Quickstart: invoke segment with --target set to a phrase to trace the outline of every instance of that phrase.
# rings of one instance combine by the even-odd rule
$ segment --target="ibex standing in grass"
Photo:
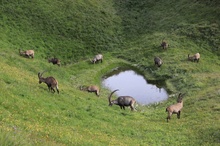
[[[40,73],[39,71],[38,76],[39,80],[39,84],[41,84],[43,81],[46,85],[47,84],[49,91],[53,92],[54,94],[55,90],[54,88],[56,88],[56,89],[59,95],[58,82],[54,77],[45,77],[47,78],[42,77],[42,76],[44,72]]]
[[[117,90],[119,89],[115,90],[112,92],[111,93],[108,98],[109,100],[109,106],[111,106],[115,104],[116,105],[120,106],[121,109],[125,109],[125,106],[130,106],[131,110],[133,111],[135,109],[134,105],[136,102],[136,101],[133,97],[129,96],[120,96],[116,99],[115,100],[111,100],[111,96],[112,96],[114,92],[119,91]]]
[[[52,58],[48,59],[48,62],[51,63],[52,61],[53,65],[57,64],[59,67],[61,64],[61,63],[59,59],[57,58]]]
[[[162,40],[161,46],[163,49],[167,49],[169,46],[169,45],[166,41]]]
[[[193,61],[194,63],[196,60],[198,64],[200,58],[200,54],[198,53],[197,53],[195,54],[192,56],[191,57],[188,53],[188,59],[189,61]]]
[[[95,64],[96,62],[101,61],[102,64],[103,59],[103,55],[101,54],[96,55],[93,59],[93,60],[90,61]]]
[[[98,86],[94,85],[90,85],[92,86],[80,86],[80,90],[91,92],[95,92],[98,97],[99,95],[100,90]]]
[[[173,114],[177,114],[177,118],[180,119],[180,116],[181,110],[183,107],[183,99],[182,101],[183,96],[185,95],[180,93],[177,100],[177,103],[169,106],[169,107],[166,108],[166,112],[168,112],[167,121],[171,119],[171,115]]]
[[[20,48],[19,51],[20,55],[24,56],[30,58],[28,57],[34,58],[34,50],[30,50],[22,51],[21,50]]]
[[[159,68],[163,63],[163,62],[161,58],[157,57],[155,57],[154,60],[155,66],[156,64]]]

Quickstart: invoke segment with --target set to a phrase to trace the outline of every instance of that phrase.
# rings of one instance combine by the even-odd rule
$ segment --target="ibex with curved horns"
[[[181,110],[183,107],[183,100],[182,99],[185,94],[181,94],[181,92],[178,96],[177,103],[169,106],[169,107],[166,108],[166,112],[168,112],[167,121],[171,119],[171,115],[173,114],[177,114],[177,118],[180,119],[180,116]]]
[[[130,106],[131,110],[133,111],[135,109],[134,105],[136,102],[136,101],[133,97],[129,96],[120,96],[116,99],[115,100],[111,100],[111,96],[112,96],[114,92],[119,91],[117,90],[119,89],[115,90],[112,92],[111,93],[109,97],[108,96],[109,102],[109,106],[111,106],[115,104],[116,105],[120,106],[121,109],[125,109],[125,106]]]
[[[45,71],[41,73],[40,72],[38,73],[39,83],[40,85],[43,81],[46,85],[47,84],[49,91],[53,92],[54,94],[55,90],[54,88],[56,88],[56,89],[59,95],[58,82],[54,77],[45,77],[47,78],[42,77],[42,76]]]

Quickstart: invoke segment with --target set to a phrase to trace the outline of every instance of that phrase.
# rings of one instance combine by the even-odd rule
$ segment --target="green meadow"
[[[96,146],[114,145],[125,146],[180,145],[186,146],[193,145],[220,145],[220,16],[220,0],[184,0],[180,1],[170,0],[145,1],[133,0],[41,0],[34,1],[26,0],[0,0],[0,109],[0,145],[7,146],[55,145],[59,146],[63,145]],[[122,111],[118,105],[108,106],[108,97],[111,91],[103,87],[101,83],[103,76],[115,68],[126,66],[137,68],[148,80],[165,80],[166,86],[164,87],[170,94],[187,93],[183,99],[184,103],[180,120],[174,114],[168,124],[166,120],[167,114],[165,110],[167,106],[176,103],[177,96],[172,96],[166,101],[145,106],[137,105],[137,111],[132,112],[129,107]],[[46,83],[39,84],[38,72],[44,72],[43,77],[53,76],[59,81],[60,94],[49,92]],[[92,84],[100,86],[100,96],[80,90],[80,85],[90,85]],[[19,49],[26,50],[32,49],[36,52],[34,59],[22,57],[19,53]],[[104,57],[103,63],[91,64],[90,60],[98,53],[102,53]],[[202,54],[199,63],[188,61],[188,54],[192,55],[198,52]],[[153,59],[155,55],[161,57],[164,63],[160,68],[155,67]],[[51,57],[58,57],[61,61],[61,66],[54,65],[46,60]],[[169,48],[164,50],[160,46],[163,39],[169,43]]]

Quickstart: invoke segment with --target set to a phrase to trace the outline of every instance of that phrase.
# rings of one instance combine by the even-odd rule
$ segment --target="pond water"
[[[112,91],[116,89],[120,90],[114,93],[118,96],[127,96],[125,95],[131,96],[136,99],[137,102],[142,105],[146,105],[160,102],[168,99],[168,94],[166,90],[162,87],[161,83],[163,84],[164,81],[148,81],[140,74],[139,74],[133,70],[125,70],[123,71],[119,70],[115,70],[108,75],[104,76],[102,81],[102,85]]]

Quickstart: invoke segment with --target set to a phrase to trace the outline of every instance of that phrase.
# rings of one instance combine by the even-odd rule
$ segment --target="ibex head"
[[[110,106],[114,105],[114,101],[111,101],[111,96],[112,96],[114,92],[119,91],[119,89],[117,89],[112,92],[111,93],[108,98],[109,100],[109,106]]]
[[[44,72],[45,72],[47,71],[43,71],[41,74],[39,71],[38,76],[39,80],[39,84],[40,84],[44,81],[42,79],[44,78],[42,76]]]
[[[180,93],[179,94],[177,99],[177,103],[181,103],[183,98],[185,94],[184,92],[184,94]]]

